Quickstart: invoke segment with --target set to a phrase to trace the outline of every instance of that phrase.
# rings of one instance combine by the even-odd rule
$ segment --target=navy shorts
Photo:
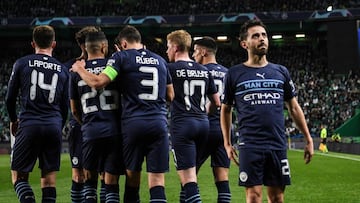
[[[200,168],[203,163],[207,160],[210,155],[211,158],[211,167],[218,167],[229,168],[230,166],[230,160],[227,155],[227,153],[224,147],[224,143],[223,136],[220,125],[211,125],[211,123],[210,122],[210,127],[208,139],[207,143],[207,147],[205,148],[201,158],[200,157],[200,162],[198,166],[196,167]]]
[[[69,136],[68,140],[69,144],[69,151],[72,168],[82,168],[82,135],[81,126],[77,124],[70,126]]]
[[[122,147],[121,136],[111,136],[109,137],[101,138],[84,141],[82,147],[83,161],[83,165],[84,169],[92,171],[105,172],[116,175],[121,175],[125,174],[125,169],[122,156]]]
[[[174,158],[175,164],[177,170],[183,170],[198,166],[201,162],[201,158],[205,156],[205,152],[207,147],[207,142],[209,130],[209,122],[207,118],[187,117],[183,117],[185,118],[180,118],[175,121],[172,121],[171,126],[171,132],[172,150]]]
[[[287,157],[287,150],[255,149],[241,148],[239,150],[239,162],[240,166],[239,183],[240,186],[253,186],[257,185],[274,186],[281,186],[290,185],[290,170],[289,163]]]
[[[147,172],[158,173],[163,173],[169,171],[169,141],[168,134],[167,121],[165,116],[160,116],[162,117],[158,117],[147,119],[130,119],[122,121],[123,139],[124,158],[126,169],[134,171],[141,171],[142,164],[144,160],[144,157],[146,157]]]
[[[62,143],[62,129],[60,125],[46,125],[42,126],[36,125],[34,126],[28,126],[22,127],[18,130],[15,141],[13,149],[13,155],[11,165],[11,169],[19,172],[23,172],[27,173],[32,171],[37,159],[39,159],[39,168],[43,171],[51,172],[54,171],[59,171],[60,165],[60,159]]]

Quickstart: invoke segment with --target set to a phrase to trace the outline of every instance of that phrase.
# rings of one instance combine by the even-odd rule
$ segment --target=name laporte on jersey
[[[37,67],[55,71],[60,72],[62,71],[61,65],[54,63],[44,61],[40,60],[38,60],[34,59],[36,60],[31,60],[27,61],[29,62],[29,67]]]

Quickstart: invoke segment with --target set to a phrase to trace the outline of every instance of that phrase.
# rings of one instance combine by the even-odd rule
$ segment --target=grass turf
[[[294,203],[356,203],[360,202],[360,155],[355,155],[342,154],[330,152],[327,154],[316,153],[312,161],[309,165],[305,165],[303,160],[301,151],[291,150],[288,154],[291,169],[292,185],[287,187],[285,193],[285,202]],[[61,169],[57,176],[57,202],[62,203],[66,203],[70,202],[71,170],[68,153],[62,155]],[[9,155],[0,155],[0,180],[1,202],[13,203],[18,202],[11,181],[9,165]],[[217,196],[216,188],[214,184],[209,162],[208,160],[201,169],[198,177],[201,197],[204,203],[215,203]],[[178,200],[180,185],[172,159],[170,159],[170,172],[166,174],[166,194],[169,203],[179,202]],[[236,203],[245,202],[245,193],[242,187],[237,186],[238,169],[236,165],[232,164],[230,171],[230,184],[232,195],[232,202]],[[30,182],[36,196],[37,201],[40,202],[41,194],[39,182],[39,171],[36,167],[30,176]],[[140,192],[142,202],[149,202],[149,194],[147,186],[147,176],[143,173]],[[123,192],[124,177],[122,175],[120,183],[120,191]],[[263,202],[266,202],[266,190],[264,190],[263,198]]]

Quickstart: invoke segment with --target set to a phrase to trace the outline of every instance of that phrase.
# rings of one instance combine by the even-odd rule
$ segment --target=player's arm
[[[297,101],[296,97],[294,97],[284,103],[286,104],[290,115],[292,119],[295,123],[298,128],[303,134],[306,140],[306,145],[304,151],[304,155],[305,163],[309,163],[314,153],[313,144],[313,140],[310,134],[305,118],[304,114],[300,106]]]
[[[231,134],[232,114],[232,107],[231,105],[223,104],[221,106],[220,120],[221,128],[223,136],[224,142],[224,146],[226,150],[228,157],[232,160],[237,164],[238,164],[237,158],[237,154],[235,150],[232,145],[231,140]]]
[[[19,80],[17,76],[17,71],[18,63],[16,62],[13,67],[12,73],[8,83],[8,90],[6,94],[5,101],[8,113],[10,120],[10,133],[15,136],[18,126],[18,119],[16,111],[16,103],[19,90]]]
[[[214,79],[210,73],[209,78],[209,84],[207,94],[207,96],[211,103],[210,109],[214,108],[215,109],[221,107],[220,94],[219,94],[215,84]]]
[[[208,97],[211,103],[210,105],[210,109],[214,108],[216,109],[220,107],[221,107],[221,105],[220,96],[218,92],[216,92],[216,93],[208,95]]]
[[[111,82],[111,79],[107,74],[101,73],[98,75],[88,72],[85,68],[85,61],[83,60],[79,61],[77,61],[73,64],[71,69],[70,70],[70,71],[78,73],[80,76],[86,83],[89,86],[96,89],[100,89],[103,88]]]
[[[210,101],[210,98],[208,102],[207,101],[205,108],[206,106],[206,111],[208,115],[211,115],[217,113],[220,109],[221,103],[220,106],[217,105],[215,99],[214,101]]]
[[[62,127],[64,127],[68,118],[69,110],[69,90],[70,78],[70,74],[67,74],[67,78],[64,84],[64,90],[66,90],[62,92],[61,102],[60,103],[60,107],[61,115],[63,120],[62,123]]]
[[[174,91],[173,84],[167,84],[166,89],[166,99],[168,102],[172,102],[174,98],[175,95]]]
[[[79,100],[72,99],[71,98],[70,103],[71,112],[74,117],[79,124],[82,124],[82,118],[81,105]]]

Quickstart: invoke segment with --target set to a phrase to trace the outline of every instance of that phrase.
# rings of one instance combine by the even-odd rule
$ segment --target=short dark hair
[[[117,43],[121,41],[123,39],[131,43],[137,42],[141,42],[141,35],[139,31],[133,26],[129,25],[127,25],[120,31],[115,40],[115,43]]]
[[[103,42],[104,43],[107,45],[108,42],[106,36],[103,31],[100,31],[96,32],[90,32],[86,35],[85,42],[86,49],[88,53],[95,53],[100,50],[101,50],[102,46]]]
[[[91,42],[102,41],[107,40],[106,38],[106,34],[105,36],[104,32],[100,31],[96,32],[90,32],[86,35],[85,42]]]
[[[76,31],[75,38],[75,39],[79,45],[84,44],[85,42],[86,35],[91,32],[97,32],[101,31],[101,28],[100,27],[92,26],[87,26],[83,28],[77,32]]]
[[[264,28],[266,31],[266,27],[263,23],[263,22],[257,19],[247,20],[241,27],[240,30],[239,38],[241,41],[246,40],[246,39],[248,35],[248,29],[255,26],[260,26]]]
[[[215,39],[211,37],[207,36],[204,37],[200,39],[196,40],[195,40],[193,44],[196,45],[202,46],[205,47],[210,50],[214,52],[215,54],[217,50],[217,45]]]
[[[42,26],[38,26],[33,29],[33,40],[39,48],[43,48],[42,49],[51,47],[53,41],[55,41],[55,33],[54,28],[48,25],[40,25]]]

